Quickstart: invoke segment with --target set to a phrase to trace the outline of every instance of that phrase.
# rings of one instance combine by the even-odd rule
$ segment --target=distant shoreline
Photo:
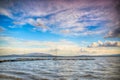
[[[111,56],[108,55],[106,56],[0,56],[1,57],[120,57],[120,55],[118,56],[114,55],[116,56],[113,56],[109,55]]]
[[[0,60],[0,63],[7,62],[11,62],[24,61],[29,61],[42,60],[95,60],[95,58],[93,57],[120,57],[120,56],[1,56],[0,57],[4,57],[2,58],[7,57],[14,57],[12,58],[16,57],[16,59],[6,59]]]
[[[32,58],[34,57],[30,58],[32,57],[25,57],[27,58],[22,57],[24,58],[20,57],[22,58],[10,59],[0,60],[0,63],[5,62],[11,62],[24,61],[29,61],[42,60],[96,60],[93,58],[89,58],[85,57],[83,58],[69,57],[48,57],[50,58],[46,57],[40,57]]]

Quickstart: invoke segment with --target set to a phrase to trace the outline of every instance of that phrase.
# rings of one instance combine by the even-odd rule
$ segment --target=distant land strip
[[[4,60],[0,60],[0,63],[5,62],[10,62],[23,61],[28,61],[41,60],[96,60],[93,58],[17,58],[19,59],[14,59]]]

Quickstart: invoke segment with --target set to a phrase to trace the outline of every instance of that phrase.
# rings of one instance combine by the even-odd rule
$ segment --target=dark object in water
[[[27,61],[40,60],[96,60],[93,58],[62,58],[54,57],[52,58],[20,58],[7,60],[0,60],[0,63],[5,62],[10,62],[23,61]]]

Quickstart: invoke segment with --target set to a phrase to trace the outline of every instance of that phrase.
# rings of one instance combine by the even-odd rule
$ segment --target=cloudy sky
[[[37,53],[46,53],[55,54],[57,50],[57,55],[99,55],[116,54],[120,54],[120,16],[119,18],[120,10],[120,4],[119,0],[0,0],[0,55],[18,54]]]

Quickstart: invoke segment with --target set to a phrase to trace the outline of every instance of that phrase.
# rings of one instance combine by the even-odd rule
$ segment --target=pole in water
[[[54,61],[55,59],[56,61],[57,55],[57,53],[58,49],[54,49],[55,55]]]

